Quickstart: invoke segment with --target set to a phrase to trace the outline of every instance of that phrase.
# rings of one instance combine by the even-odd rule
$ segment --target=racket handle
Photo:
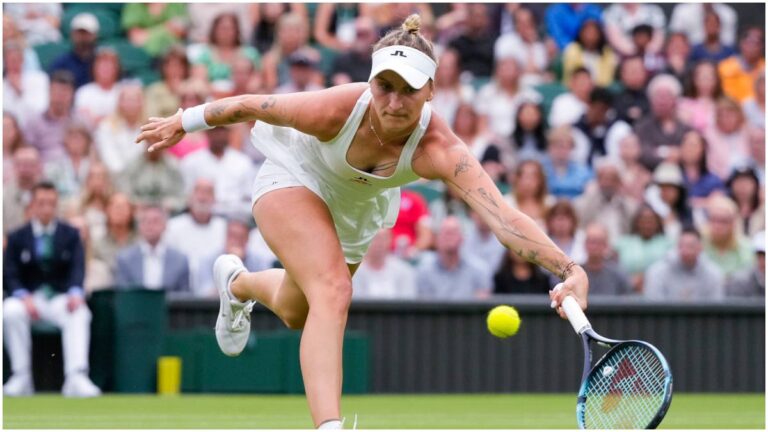
[[[570,295],[565,297],[561,304],[562,307],[568,319],[576,333],[580,335],[591,328],[591,324],[575,299]],[[562,287],[561,283],[555,286],[554,291],[559,291]]]

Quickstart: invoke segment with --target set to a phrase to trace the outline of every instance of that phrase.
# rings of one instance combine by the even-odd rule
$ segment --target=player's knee
[[[282,319],[285,325],[290,329],[295,330],[299,330],[303,329],[307,318],[307,310],[302,312],[290,312],[283,315]]]
[[[3,321],[6,323],[11,322],[26,321],[28,318],[28,314],[25,306],[23,302],[17,298],[11,297],[4,300],[3,305]]]
[[[310,305],[310,307],[318,307],[327,312],[340,315],[346,315],[350,306],[352,297],[352,284],[350,276],[344,277],[336,277],[327,281],[322,289],[322,295],[316,297],[315,304]]]

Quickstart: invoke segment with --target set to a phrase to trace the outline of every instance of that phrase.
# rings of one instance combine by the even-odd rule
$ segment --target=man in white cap
[[[99,22],[95,15],[87,12],[83,12],[76,15],[72,20],[70,26],[70,37],[72,44],[72,49],[58,57],[51,65],[49,69],[49,74],[62,69],[70,71],[75,76],[75,86],[77,88],[93,80],[92,74],[92,70],[95,54],[96,42],[98,38],[99,30]]]

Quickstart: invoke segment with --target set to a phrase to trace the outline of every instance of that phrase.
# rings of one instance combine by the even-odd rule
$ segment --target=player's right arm
[[[211,102],[205,107],[204,116],[205,122],[211,126],[224,126],[243,122],[262,121],[273,125],[290,127],[324,141],[332,139],[339,133],[361,93],[367,88],[367,84],[356,83],[317,91],[276,95],[242,95],[225,98]],[[142,131],[136,139],[137,144],[145,140],[151,143],[150,151],[171,147],[180,141],[186,133],[182,126],[182,109],[175,114],[164,118],[151,118],[141,129]]]

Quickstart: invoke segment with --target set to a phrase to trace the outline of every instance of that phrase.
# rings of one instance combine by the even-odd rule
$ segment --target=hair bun
[[[408,33],[415,34],[419,32],[421,24],[421,17],[417,14],[412,14],[406,18],[402,25],[402,29]]]

